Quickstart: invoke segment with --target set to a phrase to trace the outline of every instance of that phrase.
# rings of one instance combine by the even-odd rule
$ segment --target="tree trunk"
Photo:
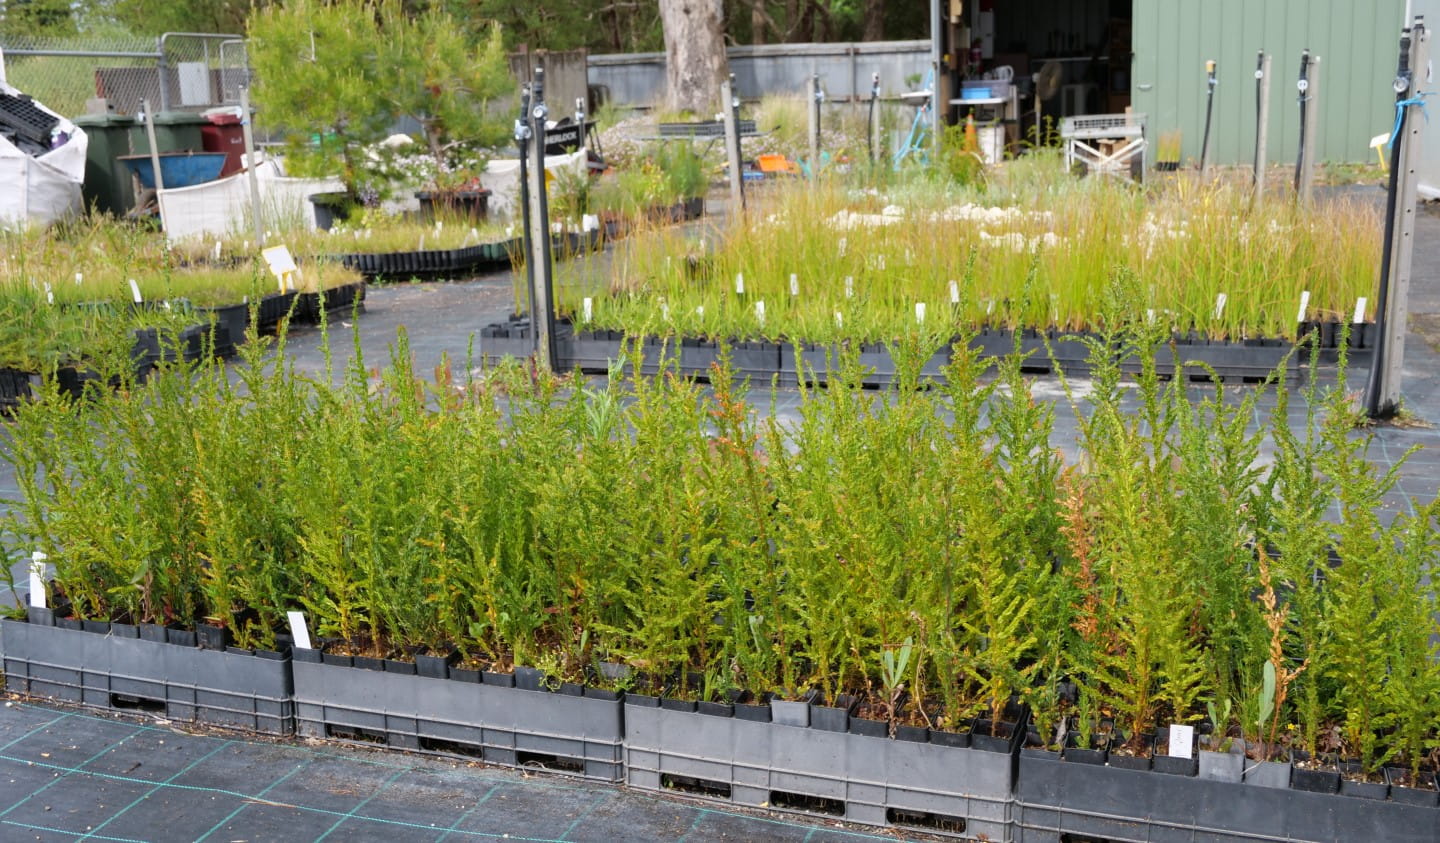
[[[723,0],[660,0],[659,4],[667,61],[666,67],[667,83],[666,107],[670,110],[686,111],[705,116],[712,115],[718,102],[720,82],[729,73],[722,32]]]
[[[862,35],[862,41],[880,41],[885,39],[884,26],[885,0],[864,0],[863,7],[864,27]]]

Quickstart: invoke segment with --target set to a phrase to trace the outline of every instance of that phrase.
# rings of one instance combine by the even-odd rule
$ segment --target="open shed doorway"
[[[952,125],[973,114],[977,120],[998,121],[1004,126],[1006,144],[1014,152],[1037,140],[1037,126],[1045,126],[1042,136],[1054,143],[1060,117],[1073,115],[1123,113],[1130,104],[1132,52],[1131,29],[1133,0],[942,0],[944,65],[940,89],[948,105],[944,116]],[[994,99],[1006,100],[992,109],[985,109],[979,102]]]

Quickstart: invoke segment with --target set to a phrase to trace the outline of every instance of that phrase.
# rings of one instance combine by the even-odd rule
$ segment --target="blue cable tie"
[[[1421,92],[1417,91],[1416,96],[1396,102],[1396,120],[1389,139],[1386,144],[1387,150],[1393,148],[1394,141],[1400,130],[1403,119],[1404,111],[1406,107],[1418,105],[1427,123],[1428,123],[1428,112],[1425,107],[1425,98],[1431,96],[1434,92]]]

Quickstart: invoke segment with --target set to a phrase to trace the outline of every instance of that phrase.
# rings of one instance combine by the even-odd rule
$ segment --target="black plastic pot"
[[[367,287],[363,280],[333,287],[323,291],[297,294],[294,317],[297,322],[318,323],[322,312],[328,316],[333,314],[345,318],[358,306],[363,311]]]
[[[263,331],[273,331],[283,319],[289,318],[295,305],[297,294],[293,292],[268,294],[263,297],[259,303],[257,316],[258,320],[258,328]]]
[[[316,225],[319,229],[328,231],[337,223],[348,220],[356,205],[354,199],[347,193],[341,192],[311,194],[307,197],[313,207]]]
[[[414,194],[419,201],[419,216],[426,221],[434,220],[438,211],[463,216],[475,221],[482,221],[487,218],[488,200],[491,193],[488,189],[479,188],[464,190],[449,190],[419,191]]]
[[[215,355],[227,359],[235,354],[237,348],[245,342],[249,323],[250,311],[249,304],[238,303],[230,305],[196,308],[197,313],[214,319],[213,346]]]
[[[1418,781],[1409,781],[1409,770],[1387,766],[1384,770],[1392,801],[1409,805],[1433,808],[1440,804],[1440,792],[1437,792],[1437,782],[1436,773],[1429,771],[1422,771]]]
[[[1072,731],[1066,737],[1065,747],[1062,754],[1063,760],[1075,763],[1095,765],[1105,765],[1109,744],[1108,737],[1101,735],[1092,735],[1090,747],[1081,747],[1078,742],[1078,735]]]
[[[0,367],[0,412],[7,412],[13,410],[20,402],[31,399],[32,394],[32,379],[36,377],[33,374],[9,367]]]
[[[1340,784],[1340,773],[1337,767],[1322,765],[1318,767],[1310,767],[1299,765],[1293,766],[1290,784],[1293,789],[1308,792],[1334,794],[1339,792]]]

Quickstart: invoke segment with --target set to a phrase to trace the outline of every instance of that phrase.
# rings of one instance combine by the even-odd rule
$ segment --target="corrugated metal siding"
[[[1405,0],[1134,0],[1132,99],[1134,110],[1147,114],[1149,139],[1155,144],[1161,132],[1179,127],[1183,133],[1182,157],[1199,159],[1205,115],[1205,61],[1214,58],[1219,66],[1211,142],[1216,163],[1249,163],[1253,158],[1256,122],[1254,73],[1257,51],[1263,49],[1272,56],[1268,156],[1272,163],[1295,161],[1299,122],[1296,86],[1302,49],[1308,48],[1321,59],[1317,161],[1362,161],[1374,159],[1368,144],[1371,137],[1392,128],[1394,98],[1390,86],[1396,65]]]

